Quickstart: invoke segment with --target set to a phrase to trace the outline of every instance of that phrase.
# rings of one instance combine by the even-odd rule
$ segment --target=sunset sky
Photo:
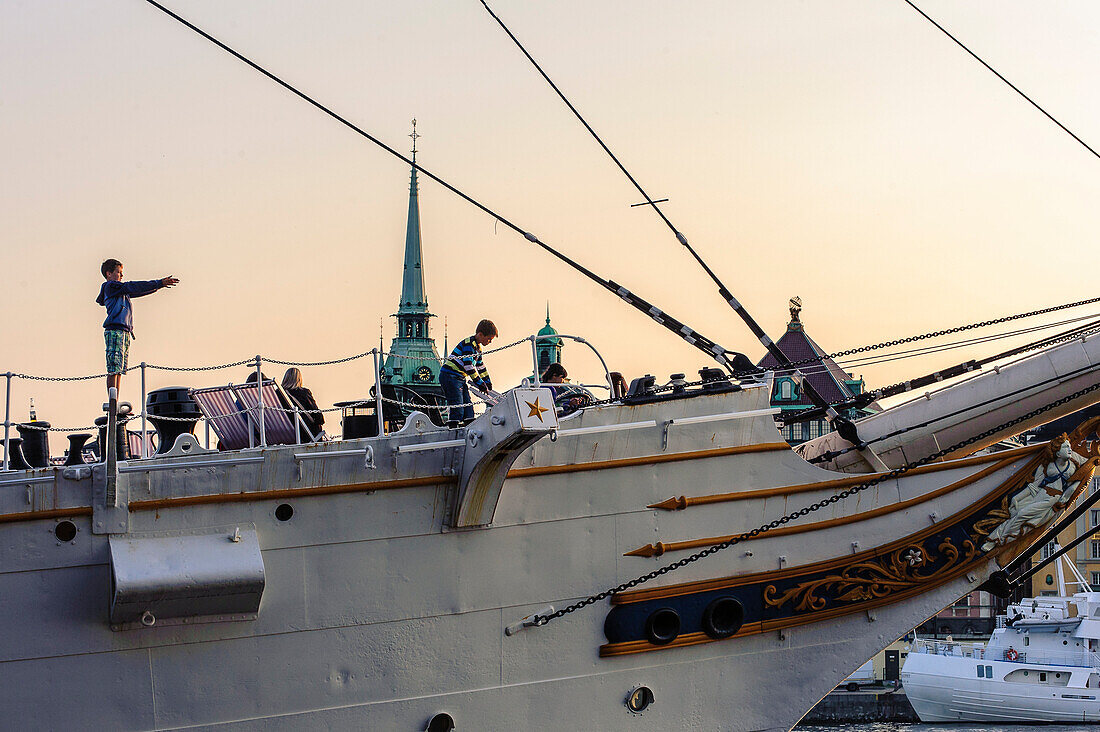
[[[788,297],[800,295],[809,333],[829,352],[1096,296],[1094,253],[1100,222],[1100,162],[900,0],[631,2],[496,0],[491,4],[647,190],[719,275],[775,339],[785,329]],[[6,0],[0,4],[0,234],[5,304],[0,326],[0,371],[61,376],[104,372],[99,262],[110,256],[125,262],[127,280],[179,276],[180,286],[137,301],[131,362],[202,366],[262,355],[293,360],[325,360],[363,351],[391,338],[399,293],[409,168],[140,0]],[[623,284],[720,343],[759,360],[762,349],[671,234],[631,187],[476,0],[403,3],[350,0],[177,0],[168,6],[389,144],[406,152],[411,118],[418,119],[419,163],[596,272]],[[548,300],[555,328],[584,336],[626,377],[696,371],[709,360],[640,314],[433,182],[422,178],[420,192],[427,292],[440,348],[446,319],[452,344],[490,316],[508,343],[541,328]],[[1048,2],[923,0],[921,7],[1093,147],[1100,146],[1100,4],[1083,1]],[[62,385],[14,380],[12,419],[23,420],[32,395],[40,416],[58,426],[87,426],[99,413],[103,380]],[[372,381],[370,361],[304,372],[321,404],[365,396]],[[872,388],[1008,347],[998,344],[856,369]],[[245,379],[246,370],[210,373],[150,373],[150,386],[207,386]],[[515,348],[487,360],[498,387],[530,372],[530,353]],[[572,376],[596,381],[598,363],[573,344],[563,354]],[[134,371],[123,379],[123,397],[138,402],[139,379]]]

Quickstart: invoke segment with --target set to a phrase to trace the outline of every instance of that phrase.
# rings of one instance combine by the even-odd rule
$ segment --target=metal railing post
[[[538,358],[537,345],[537,336],[532,335],[530,339],[532,350],[532,354],[534,370],[534,386],[540,386],[540,379]]]
[[[112,386],[108,390],[107,428],[105,435],[105,459],[106,487],[105,502],[108,507],[117,507],[117,484],[118,468],[117,464],[118,392],[117,388]]]
[[[301,444],[301,421],[299,407],[296,402],[293,406],[294,421],[295,427],[295,440],[296,444]]]
[[[4,448],[3,471],[9,471],[9,446],[10,414],[11,382],[13,374],[9,371],[5,375],[6,380],[5,399],[4,426]]]
[[[144,361],[140,363],[141,375],[141,403],[142,407],[140,415],[141,417],[141,444],[140,457],[144,460],[147,456],[147,450],[146,446],[147,436],[147,422],[146,424],[147,408],[146,375],[146,364]]]
[[[378,429],[378,436],[381,437],[385,435],[381,389],[380,360],[378,350],[374,349],[372,352],[374,360],[375,390],[375,404]]]
[[[260,439],[261,447],[266,447],[265,421],[264,412],[265,406],[262,387],[263,386],[262,363],[261,355],[256,355],[256,366],[258,397],[258,414],[260,430]]]

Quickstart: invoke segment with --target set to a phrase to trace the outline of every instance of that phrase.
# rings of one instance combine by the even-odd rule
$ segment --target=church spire
[[[404,266],[401,295],[398,312],[399,316],[407,314],[428,314],[428,307],[423,276],[417,172],[415,165],[416,143],[420,136],[416,131],[416,120],[412,119],[413,132],[409,135],[413,139],[412,154],[413,165],[410,181],[410,191],[405,246]]]
[[[397,332],[384,363],[382,377],[384,384],[404,384],[431,404],[442,398],[438,382],[439,356],[429,330],[430,318],[434,316],[429,313],[423,278],[416,158],[418,133],[415,118],[412,122],[412,167],[409,191],[409,202],[401,293],[397,316]]]

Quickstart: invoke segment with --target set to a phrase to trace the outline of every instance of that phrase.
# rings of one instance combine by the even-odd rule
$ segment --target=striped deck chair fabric
[[[191,396],[198,404],[208,423],[218,437],[221,449],[226,450],[241,449],[255,445],[255,441],[247,415],[239,413],[244,407],[238,400],[237,392],[241,387],[228,385],[224,386],[190,390]]]
[[[311,442],[315,439],[299,416],[294,413],[283,410],[292,408],[293,403],[275,382],[268,380],[262,384],[264,404],[264,434],[267,445],[284,444],[295,444],[299,442],[299,434],[302,442]],[[249,410],[249,416],[255,433],[259,435],[259,412],[258,391],[255,384],[250,384],[244,387],[237,388],[239,398],[243,407]]]
[[[130,454],[132,459],[141,458],[142,435],[141,431],[128,430],[128,438]],[[146,456],[151,456],[155,451],[153,444],[153,439],[156,433],[154,429],[146,431]]]

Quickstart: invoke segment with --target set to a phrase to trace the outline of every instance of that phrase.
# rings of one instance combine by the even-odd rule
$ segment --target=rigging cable
[[[612,280],[606,280],[504,217],[402,154],[361,128],[232,48],[155,0],[144,0],[151,5],[300,98],[423,174],[465,201],[487,214],[614,294],[678,336],[716,360],[732,374],[742,370],[751,370],[755,366],[745,356],[725,348]]]
[[[630,580],[587,597],[545,615],[537,614],[530,618],[536,626],[543,626],[555,619],[584,608],[594,603],[657,578],[747,540],[754,538],[868,489],[904,475],[918,467],[937,461],[969,445],[994,435],[1013,426],[1027,421],[1049,410],[1065,404],[1100,389],[1099,381],[1049,404],[936,452],[900,467],[877,475],[826,498],[780,517],[758,527],[729,538],[681,559]]]
[[[1100,318],[1100,313],[1087,315],[1043,325],[1018,329],[1001,333],[965,339],[932,346],[927,346],[850,359],[839,359],[834,361],[847,371],[881,363],[924,356],[991,342],[1001,340],[1082,321]],[[818,363],[801,371],[804,376],[829,371],[822,361],[829,357],[822,357]],[[789,373],[789,369],[773,369],[774,374],[781,375]]]
[[[773,340],[768,336],[747,310],[728,289],[692,246],[682,232],[678,230],[649,195],[608,147],[601,138],[506,25],[489,6],[486,0],[480,0],[481,4],[562,100],[644,198],[646,203],[653,209],[711,279],[717,287],[721,296],[741,318],[752,333],[774,358],[784,367],[790,367],[792,362]],[[805,395],[818,407],[824,409],[829,422],[833,423],[841,436],[854,444],[859,442],[855,425],[830,407],[828,403],[807,380],[804,384]]]
[[[995,361],[1035,350],[1040,350],[1064,341],[1081,339],[1094,334],[1100,329],[1100,320],[1055,335],[987,357],[979,361],[972,360],[913,379],[877,389],[833,403],[833,407],[862,409],[876,400],[895,396],[975,371]],[[820,410],[816,406],[781,417],[783,424],[789,424],[819,418]],[[832,458],[818,456],[809,462],[818,462]],[[832,455],[834,456],[848,452],[848,447]]]
[[[1022,397],[1027,391],[1055,383],[1065,381],[1071,378],[1100,372],[1100,365],[1089,365],[1064,374],[1059,374],[1039,382],[1034,383],[965,407],[946,414],[937,416],[920,423],[913,424],[868,440],[865,446],[905,434],[910,431],[926,427],[949,418],[959,416],[982,407],[1005,401],[1013,397]],[[850,447],[835,451],[828,451],[807,460],[810,463],[826,462],[858,448]],[[1100,381],[1095,385],[1100,387]]]
[[[1064,125],[1030,97],[1012,83],[937,22],[917,6],[910,0],[902,0],[938,29],[1014,91],[1080,144],[1094,156],[1100,158],[1100,154]]]

